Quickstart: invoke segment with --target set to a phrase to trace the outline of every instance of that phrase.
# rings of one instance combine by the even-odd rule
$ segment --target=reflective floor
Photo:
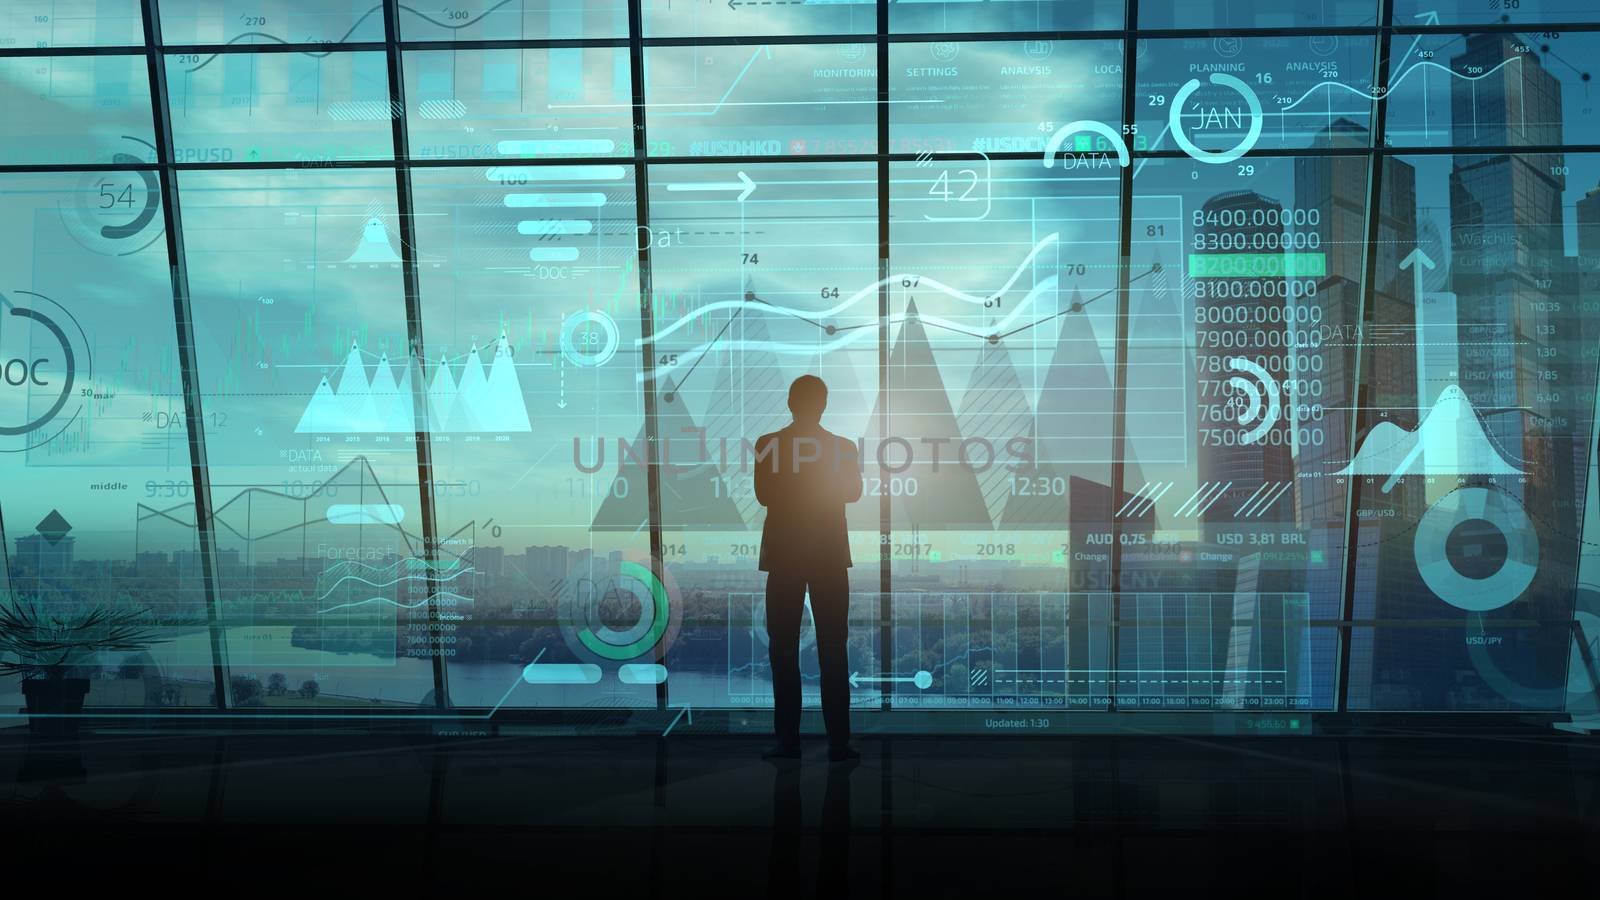
[[[529,896],[655,896],[986,897],[1029,890],[1025,896],[1104,897],[1147,895],[1551,896],[1548,885],[1591,886],[1600,878],[1600,740],[1530,728],[1469,736],[1411,733],[1396,728],[1357,737],[1276,738],[1104,736],[1046,739],[868,738],[856,766],[829,766],[818,743],[797,763],[763,763],[758,739],[685,734],[662,739],[490,737],[460,739],[344,733],[102,732],[70,742],[30,739],[24,729],[0,730],[0,801],[13,877],[42,869],[80,888],[149,885],[205,876],[209,894],[249,889],[507,889]]]

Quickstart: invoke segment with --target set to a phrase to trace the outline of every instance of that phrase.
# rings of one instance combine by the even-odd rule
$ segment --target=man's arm
[[[777,495],[777,486],[774,482],[776,477],[774,461],[777,448],[770,445],[777,439],[775,435],[770,434],[760,437],[755,445],[754,476],[754,488],[756,497],[760,505],[766,508]],[[774,458],[768,458],[769,451],[774,454]]]
[[[841,466],[841,487],[844,502],[848,504],[859,500],[863,492],[863,483],[862,468],[858,444],[839,437],[839,452],[848,465]]]

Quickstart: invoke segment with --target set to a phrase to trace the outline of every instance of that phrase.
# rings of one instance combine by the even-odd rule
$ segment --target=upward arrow
[[[692,709],[691,704],[687,703],[681,704],[673,704],[672,706],[679,709],[678,714],[670,722],[662,734],[662,737],[667,737],[671,732],[680,720],[687,718],[687,723],[692,726]]]
[[[1437,11],[1428,11],[1414,15],[1414,17],[1424,20],[1422,24],[1428,26],[1435,26],[1439,24],[1439,17]],[[1418,33],[1400,61],[1402,64],[1415,51],[1423,35]],[[1398,80],[1393,77],[1395,73],[1391,73],[1391,80]]]
[[[1424,269],[1431,270],[1436,268],[1436,264],[1420,247],[1416,247],[1399,264],[1401,270],[1412,269],[1414,274],[1414,302],[1420,299],[1423,292],[1422,278]]]

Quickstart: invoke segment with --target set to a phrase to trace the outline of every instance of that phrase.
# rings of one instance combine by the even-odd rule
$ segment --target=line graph
[[[832,325],[819,320],[824,314],[803,315],[787,308],[771,305],[750,294],[751,299],[741,303],[731,301],[707,306],[733,307],[738,310],[714,337],[679,355],[679,362],[659,364],[655,370],[656,379],[670,375],[678,369],[687,366],[688,370],[679,379],[678,390],[708,354],[719,347],[730,350],[763,350],[780,354],[809,356],[834,352],[849,347],[872,335],[879,324],[877,320],[849,325]],[[1038,283],[996,327],[985,332],[979,332],[942,318],[909,311],[889,316],[884,324],[892,328],[913,321],[920,324],[994,344],[1053,321],[1063,316],[1082,312],[1093,303],[1117,293],[1121,288],[1111,288],[1020,325],[1008,328],[1024,310],[1034,305],[1038,297],[1057,287],[1057,276],[1050,276]],[[732,323],[745,309],[765,309],[812,325],[835,339],[823,343],[805,342],[722,340]],[[1130,286],[1160,272],[1163,267],[1158,263],[1129,279]],[[648,379],[640,372],[635,380],[641,384]]]
[[[764,54],[769,61],[773,56],[770,47],[762,44],[751,56],[730,83],[722,95],[714,103],[709,110],[685,110],[666,113],[662,115],[683,116],[714,116],[726,105],[735,90],[755,63]],[[673,105],[706,105],[704,104],[669,104]],[[658,102],[652,106],[662,106]]]
[[[426,572],[417,572],[404,575],[386,582],[371,582],[356,576],[342,576],[316,599],[325,600],[347,583],[356,582],[373,589],[380,589],[405,583],[413,579],[429,577]],[[464,575],[477,571],[471,567],[463,567],[446,576],[433,575],[433,580],[442,583],[451,582]],[[415,558],[409,558],[401,562],[412,564],[425,561]],[[359,601],[363,603],[370,601]]]
[[[340,492],[355,489],[375,492],[377,504],[393,504],[367,457],[358,455],[322,482],[299,496],[292,492],[256,485],[246,487],[233,497],[215,507],[211,526],[219,532],[250,545],[320,525],[339,526],[324,513],[312,514],[312,503],[327,502],[332,505]],[[185,528],[194,528],[193,503],[186,501],[167,508],[155,508],[142,503],[136,505],[139,524],[154,520],[165,520]],[[396,533],[405,546],[405,557],[420,559],[416,548],[422,544],[421,536],[410,532],[397,523],[366,526],[375,529],[389,529]],[[275,521],[259,533],[255,528],[255,523],[264,519]],[[352,477],[357,481],[355,485],[348,484]]]
[[[1419,61],[1406,69],[1385,88],[1372,93],[1339,81],[1320,81],[1307,90],[1297,99],[1281,108],[1280,112],[1286,112],[1295,108],[1320,89],[1341,89],[1374,101],[1391,94],[1415,71],[1426,68],[1438,69],[1453,77],[1466,81],[1476,81],[1484,79],[1515,62],[1521,62],[1521,57],[1515,56],[1507,59],[1481,73],[1469,75],[1457,72],[1442,64],[1428,60]]]
[[[471,602],[472,598],[467,597],[448,591],[440,591],[411,603],[405,603],[385,597],[377,596],[371,597],[364,600],[347,602],[323,609],[316,610],[318,615],[329,614],[343,609],[360,607],[368,604],[375,603],[387,604],[397,609],[409,610],[423,607],[437,599],[445,598],[463,602]]]
[[[413,7],[401,4],[399,9],[437,27],[457,31],[476,25],[493,13],[518,0],[502,0],[477,16],[457,22],[443,22]],[[361,14],[345,33],[336,40],[328,41],[312,41],[307,43],[328,44],[333,45],[345,43],[373,14],[381,11],[383,7],[381,3],[371,7]],[[250,31],[236,35],[225,42],[227,47],[248,39],[256,38],[286,45],[296,42],[268,32]],[[206,68],[223,53],[213,53],[183,71],[187,74],[191,74]],[[304,56],[320,59],[328,57],[337,51],[309,51],[301,51]]]
[[[779,306],[755,300],[721,301],[702,305],[680,317],[677,321],[650,336],[634,340],[637,347],[659,342],[703,317],[722,310],[740,310],[755,307],[778,314],[809,321],[808,317],[823,319],[838,317],[869,297],[875,300],[877,291],[885,286],[912,281],[915,288],[926,287],[961,301],[981,306],[988,304],[1008,293],[1037,257],[1060,240],[1060,232],[1052,232],[1037,242],[999,289],[984,295],[971,294],[914,273],[903,273],[890,275],[869,284],[834,306],[824,310],[805,310]]]

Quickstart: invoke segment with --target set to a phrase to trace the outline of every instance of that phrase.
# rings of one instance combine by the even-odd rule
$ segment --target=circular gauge
[[[595,310],[587,310],[573,314],[565,320],[560,333],[560,345],[563,356],[568,362],[581,367],[590,368],[602,366],[615,356],[620,342],[620,335],[616,323],[605,313]]]
[[[160,184],[156,173],[148,170],[106,171],[86,173],[79,178],[72,194],[58,202],[58,209],[69,235],[87,249],[107,256],[125,256],[139,252],[154,243],[164,232],[164,224],[159,215],[161,199]],[[117,165],[140,165],[153,159],[155,148],[141,139],[125,136],[127,152],[114,152],[111,161]]]
[[[1513,602],[1531,585],[1539,564],[1539,541],[1528,517],[1521,507],[1501,492],[1482,487],[1464,487],[1453,492],[1430,507],[1419,522],[1413,544],[1415,559],[1423,580],[1434,593],[1451,606],[1473,612],[1493,610]]]
[[[1225,73],[1213,72],[1208,77],[1212,84],[1231,89],[1243,99],[1248,109],[1249,121],[1247,135],[1234,147],[1221,151],[1208,151],[1197,146],[1189,139],[1182,126],[1182,111],[1189,97],[1203,85],[1199,79],[1191,79],[1181,87],[1171,100],[1169,111],[1169,128],[1175,142],[1192,158],[1205,164],[1224,164],[1236,160],[1253,148],[1262,133],[1263,113],[1259,99],[1252,88],[1239,78]]]
[[[633,560],[590,560],[570,571],[558,599],[558,613],[563,636],[570,648],[583,658],[601,662],[622,662],[655,656],[673,642],[681,625],[682,611],[667,584],[657,578],[646,563]]]
[[[1504,698],[1522,707],[1547,710],[1561,709],[1571,699],[1568,695],[1570,685],[1554,682],[1541,686],[1524,681],[1530,673],[1527,663],[1535,654],[1556,649],[1548,643],[1543,643],[1544,651],[1522,639],[1508,646],[1499,642],[1506,636],[1487,633],[1483,615],[1467,615],[1465,623],[1465,639],[1468,658],[1484,684]]]
[[[0,294],[0,452],[24,451],[49,442],[76,419],[84,403],[77,385],[89,381],[93,371],[87,338],[78,322],[62,305],[43,295],[27,291]]]

